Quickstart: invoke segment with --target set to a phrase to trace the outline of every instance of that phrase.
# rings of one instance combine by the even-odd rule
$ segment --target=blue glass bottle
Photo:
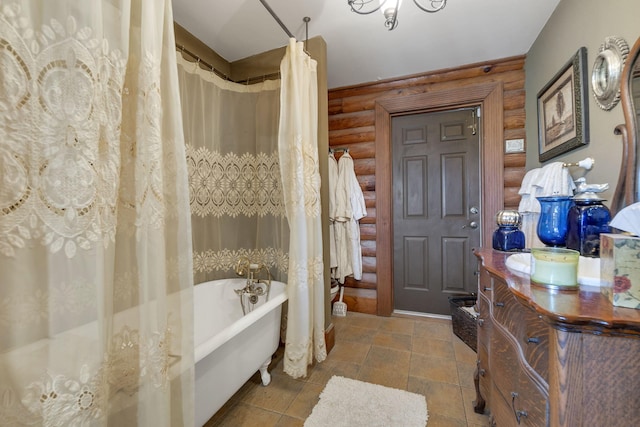
[[[541,212],[537,227],[537,235],[541,242],[548,246],[552,246],[556,247],[565,245],[568,228],[568,212],[573,203],[572,196],[553,196],[549,197],[536,197],[541,206]]]
[[[600,233],[611,233],[611,228],[609,224],[611,220],[611,215],[609,209],[602,204],[603,199],[597,197],[596,193],[582,193],[573,198],[575,205],[569,210],[568,219],[568,229],[565,247],[579,251],[581,256],[590,257],[600,257]]]
[[[492,238],[492,245],[493,249],[507,252],[524,250],[525,244],[525,238],[524,234],[519,228],[521,221],[521,217],[518,211],[506,210],[497,212],[496,217],[496,222],[498,227],[494,232]]]

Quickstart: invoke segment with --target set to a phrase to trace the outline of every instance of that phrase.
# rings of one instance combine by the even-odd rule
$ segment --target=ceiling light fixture
[[[403,0],[347,0],[348,4],[353,12],[363,15],[371,14],[379,10],[382,12],[385,18],[385,26],[389,31],[395,29],[398,24],[397,15]],[[430,13],[434,13],[440,11],[446,6],[447,0],[413,0],[414,4],[423,11]]]

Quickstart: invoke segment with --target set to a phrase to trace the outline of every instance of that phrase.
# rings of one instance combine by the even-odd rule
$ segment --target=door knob
[[[478,227],[478,223],[475,221],[473,221],[469,223],[467,227],[467,225],[465,225],[462,227],[463,229],[468,227],[473,229],[477,229]]]

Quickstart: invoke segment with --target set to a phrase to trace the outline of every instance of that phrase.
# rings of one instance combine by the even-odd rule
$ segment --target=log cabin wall
[[[372,314],[389,314],[378,306],[378,277],[393,277],[390,271],[380,272],[376,260],[376,201],[376,103],[389,99],[488,83],[498,83],[502,85],[503,125],[503,140],[516,139],[525,139],[525,84],[524,55],[494,61],[371,83],[329,90],[329,146],[335,148],[348,148],[354,160],[355,172],[364,194],[368,215],[360,221],[361,243],[363,262],[362,280],[358,281],[350,277],[346,278],[344,299],[350,311]],[[506,209],[517,208],[520,200],[518,192],[525,171],[526,153],[503,154],[503,204]],[[484,217],[487,222],[493,213],[489,213]],[[505,147],[502,142],[502,154]]]

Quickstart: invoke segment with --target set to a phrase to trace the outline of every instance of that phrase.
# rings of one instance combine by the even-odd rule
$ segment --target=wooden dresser
[[[480,313],[478,320],[478,365],[476,375],[477,399],[475,403],[476,412],[489,412],[494,425],[501,427],[514,426],[623,427],[640,426],[640,310],[613,307],[601,294],[598,287],[583,287],[575,291],[556,291],[530,284],[528,275],[513,274],[504,266],[508,254],[484,248],[475,251],[480,263],[478,302]]]

